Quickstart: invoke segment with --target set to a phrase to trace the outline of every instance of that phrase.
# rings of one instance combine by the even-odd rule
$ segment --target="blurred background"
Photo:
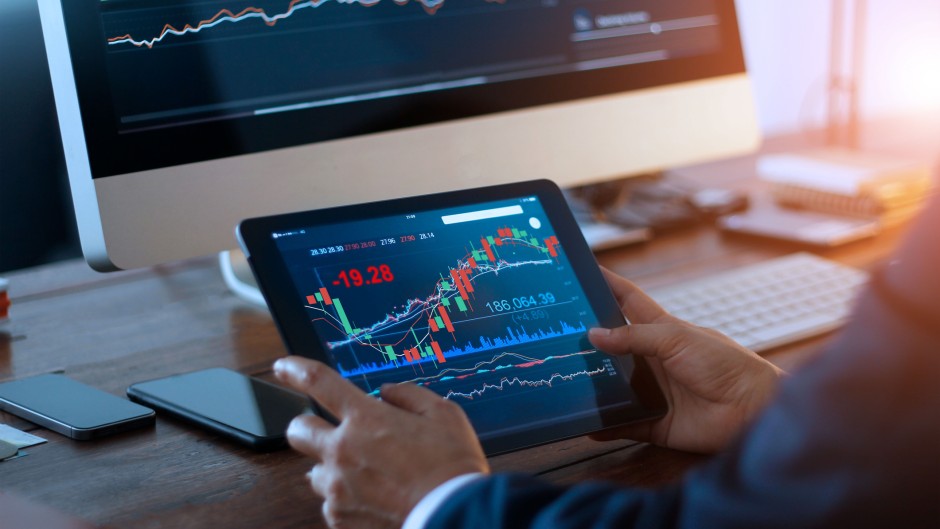
[[[825,125],[828,71],[833,2],[822,0],[736,0],[748,69],[754,86],[761,126],[765,135],[797,132]],[[858,80],[860,88],[860,112],[865,120],[940,110],[940,2],[933,0],[867,0],[867,20],[863,27],[857,29],[862,38],[863,51],[862,70]],[[851,9],[856,0],[847,0],[844,24],[847,28],[852,24]]]
[[[34,266],[80,255],[63,162],[36,0],[0,0],[0,272]],[[766,136],[802,133],[821,129],[827,122],[830,52],[833,39],[833,3],[820,0],[737,0],[737,6],[749,71],[753,82],[761,128]],[[867,0],[867,17],[862,27],[853,27],[853,17],[845,16],[845,33],[859,37],[862,52],[857,75],[859,114],[865,123],[900,116],[940,116],[940,3],[936,0]],[[849,8],[856,2],[845,0]]]

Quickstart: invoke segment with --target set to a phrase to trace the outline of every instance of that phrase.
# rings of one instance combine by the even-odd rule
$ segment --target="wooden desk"
[[[271,362],[286,353],[268,314],[230,295],[223,283],[214,259],[201,259],[143,270],[107,275],[94,274],[81,262],[71,262],[10,274],[13,319],[0,332],[0,381],[59,370],[76,379],[121,396],[132,382],[215,366],[229,367],[251,375],[269,376]],[[73,441],[2,413],[0,421],[47,437],[50,443],[28,449],[29,456],[0,464],[0,489],[92,522],[117,527],[322,527],[318,504],[303,480],[311,462],[288,450],[262,455],[178,422],[160,417],[155,428],[90,442]],[[630,442],[598,443],[582,438],[492,458],[493,470],[536,473],[551,481],[567,483],[590,479],[608,479],[630,486],[652,486],[675,480],[704,457]],[[648,288],[786,254],[793,249],[770,243],[726,238],[708,226],[661,237],[649,243],[600,255],[601,263]],[[887,256],[900,235],[894,230],[873,241],[821,253],[825,257],[864,268]],[[702,166],[684,176],[703,177],[729,185],[747,185],[749,157],[720,165]],[[823,337],[773,352],[768,358],[789,370],[795,367],[827,342]],[[728,179],[728,167],[734,167],[739,179]]]

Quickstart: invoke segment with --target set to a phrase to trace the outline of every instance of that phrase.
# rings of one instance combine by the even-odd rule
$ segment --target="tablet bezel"
[[[550,180],[538,180],[518,183],[303,212],[248,219],[240,223],[235,231],[289,353],[298,355],[332,364],[301,305],[296,302],[296,289],[271,233],[353,221],[359,221],[432,210],[438,210],[530,196],[537,196],[559,239],[565,242],[564,248],[572,269],[601,325],[610,328],[622,326],[626,321],[559,188]],[[482,440],[485,453],[492,455],[579,436],[633,422],[661,417],[668,411],[666,401],[645,359],[633,355],[626,357],[613,357],[626,383],[634,390],[636,403],[609,410],[598,410],[596,415],[560,421],[520,432],[498,435]],[[603,426],[597,427],[598,418]]]

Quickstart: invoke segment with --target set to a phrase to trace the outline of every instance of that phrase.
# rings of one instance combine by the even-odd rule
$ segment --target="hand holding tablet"
[[[492,454],[588,433],[663,415],[665,403],[645,362],[632,356],[612,357],[596,350],[585,338],[589,327],[621,327],[625,320],[556,185],[539,181],[249,220],[239,226],[238,235],[290,352],[326,363],[367,394],[378,395],[382,384],[409,382],[428,388],[463,408],[488,454]]]

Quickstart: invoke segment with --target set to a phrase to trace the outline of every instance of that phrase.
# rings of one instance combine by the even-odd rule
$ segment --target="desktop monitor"
[[[757,145],[758,133],[732,0],[39,0],[44,35],[83,252],[91,266],[101,271],[137,267],[234,248],[233,225],[247,217],[537,178],[549,178],[564,186],[586,184],[747,151]]]

